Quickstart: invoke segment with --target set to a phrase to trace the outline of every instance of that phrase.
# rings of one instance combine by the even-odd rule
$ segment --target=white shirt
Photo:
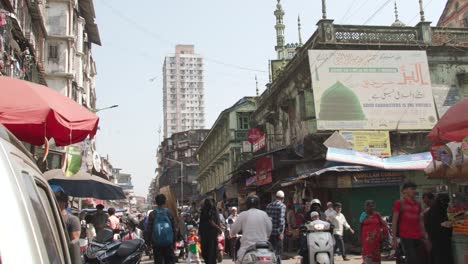
[[[329,230],[330,228],[330,223],[325,221],[323,221],[319,219],[317,220],[315,220],[311,222],[309,222],[306,224],[309,228],[309,226],[312,227],[317,224],[321,224],[324,225],[324,230]]]
[[[351,228],[347,221],[345,217],[342,213],[337,214],[333,217],[331,218],[331,222],[334,226],[333,234],[343,236],[344,227],[345,229],[349,229]]]
[[[231,214],[231,216],[230,214],[226,221],[227,226],[227,230],[230,231],[231,229],[231,227],[233,224],[229,224],[229,219],[232,219],[234,224],[235,223],[236,222],[239,215],[237,213],[235,216]]]
[[[331,218],[337,215],[337,212],[332,208],[330,208],[325,211],[326,219],[327,221],[331,221]]]
[[[270,217],[263,211],[253,208],[243,212],[239,214],[237,219],[233,225],[231,226],[230,235],[234,236],[242,231],[241,245],[237,254],[239,263],[241,262],[247,248],[254,245],[258,242],[268,241],[272,230],[272,222]]]

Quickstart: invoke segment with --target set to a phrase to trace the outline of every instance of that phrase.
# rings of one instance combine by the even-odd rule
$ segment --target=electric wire
[[[160,36],[147,28],[147,27],[143,26],[134,20],[130,18],[123,13],[118,10],[105,1],[99,1],[117,16],[128,23],[132,25],[137,29],[144,33],[148,34],[152,37],[156,39],[161,42],[175,46],[176,44],[169,40]],[[213,63],[240,70],[254,72],[264,73],[268,73],[268,71],[251,68],[230,63],[226,63],[216,59],[204,56],[204,60],[209,61]]]

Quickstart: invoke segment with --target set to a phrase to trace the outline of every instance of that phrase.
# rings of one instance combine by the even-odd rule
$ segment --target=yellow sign
[[[387,131],[340,131],[340,133],[353,148],[354,150],[381,157],[387,157],[391,156],[391,150],[389,132]]]

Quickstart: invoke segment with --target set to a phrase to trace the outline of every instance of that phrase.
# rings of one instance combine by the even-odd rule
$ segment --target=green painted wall
[[[364,202],[367,200],[374,200],[376,203],[376,210],[383,216],[390,215],[394,201],[400,198],[399,186],[391,186],[387,187],[376,187],[360,188],[338,189],[334,190],[331,197],[333,202],[341,202],[343,205],[343,213],[347,219],[348,222],[356,232],[353,237],[349,231],[345,231],[345,236],[348,241],[350,240],[354,243],[358,242],[359,238],[359,218],[364,209]],[[325,205],[326,201],[323,202]]]

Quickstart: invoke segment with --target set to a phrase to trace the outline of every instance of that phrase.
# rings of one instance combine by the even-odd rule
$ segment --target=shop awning
[[[362,165],[353,164],[336,162],[328,162],[324,167],[324,168],[313,171],[304,172],[296,177],[290,178],[286,181],[280,184],[282,187],[289,186],[297,183],[301,181],[312,177],[317,176],[324,174],[328,172],[349,172],[372,171],[377,171],[382,169],[374,167]]]

